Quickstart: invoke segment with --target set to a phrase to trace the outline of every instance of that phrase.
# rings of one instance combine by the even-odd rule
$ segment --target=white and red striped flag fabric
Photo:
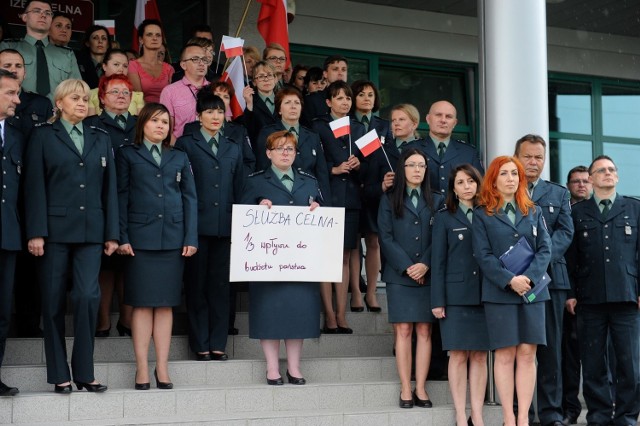
[[[350,131],[350,116],[346,116],[339,119],[333,121],[329,123],[330,127],[333,132],[334,136],[337,138],[348,135]]]
[[[224,35],[223,34],[220,50],[225,53],[225,56],[229,59],[233,57],[243,55],[243,50],[244,40],[241,38],[232,37]]]
[[[132,45],[133,50],[139,51],[139,35],[137,31],[138,26],[146,19],[155,19],[160,20],[160,15],[156,0],[136,0],[136,4],[134,22]]]
[[[287,4],[286,0],[258,0],[261,5],[257,23],[258,30],[267,45],[271,43],[279,43],[285,50],[287,58],[286,62],[286,66],[290,65],[289,41],[287,11]]]
[[[221,77],[219,81],[228,81],[233,87],[235,93],[230,103],[234,119],[242,115],[246,107],[246,103],[242,95],[244,87],[244,73],[242,60],[243,56],[241,55],[235,57],[232,61]]]
[[[355,143],[365,157],[371,154],[375,151],[382,146],[376,130],[374,128],[356,141]]]

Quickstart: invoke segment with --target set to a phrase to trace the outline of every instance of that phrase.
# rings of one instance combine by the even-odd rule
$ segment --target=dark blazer
[[[363,157],[360,151],[355,144],[355,141],[364,135],[364,126],[353,119],[350,124],[351,142],[351,153],[359,158],[361,162],[360,170],[355,170],[350,173],[344,173],[340,175],[331,175],[331,169],[345,161],[349,158],[349,136],[343,136],[339,138],[335,138],[329,124],[333,119],[328,113],[314,120],[313,126],[313,130],[319,134],[327,164],[327,168],[330,178],[330,184],[331,198],[330,205],[334,207],[344,207],[348,209],[359,209],[361,206],[361,188],[363,179],[366,173],[366,168],[363,162]]]
[[[304,106],[302,111],[300,120],[305,126],[310,127],[312,126],[315,119],[328,113],[329,113],[329,108],[326,102],[327,98],[327,89],[308,94],[304,98]]]
[[[378,206],[381,198],[384,193],[382,189],[382,184],[385,174],[396,169],[401,153],[397,147],[394,139],[387,139],[381,148],[377,150],[369,156],[367,158],[368,165],[366,169],[366,174],[364,178],[364,191],[365,199],[368,204]],[[390,170],[389,162],[392,168]]]
[[[231,122],[226,122],[221,130],[221,134],[225,136],[230,141],[238,144],[242,148],[244,167],[246,176],[255,171],[256,167],[256,159],[246,127],[242,124]],[[183,131],[183,136],[200,131],[201,125],[199,121],[195,121],[186,124]]]
[[[463,141],[451,139],[445,152],[444,158],[440,160],[436,147],[430,136],[426,138],[413,141],[410,145],[422,150],[427,155],[429,163],[430,182],[432,190],[440,192],[444,195],[447,191],[448,180],[451,169],[463,163],[468,163],[475,167],[484,176],[484,169],[480,160],[479,153],[475,148]]]
[[[21,221],[19,211],[19,202],[22,179],[23,163],[24,137],[20,129],[9,120],[5,119],[4,126],[4,145],[0,150],[1,157],[0,164],[1,173],[0,178],[0,197],[2,201],[0,205],[0,248],[4,250],[18,251],[22,249]]]
[[[637,234],[640,229],[640,201],[634,198],[624,197],[618,194],[606,219],[602,219],[601,214],[593,198],[576,203],[572,207],[572,215],[575,231],[573,239],[566,256],[573,294],[578,300],[579,304],[597,304],[617,302],[628,302],[637,303],[640,292],[638,277],[640,248],[640,239]]]
[[[393,135],[391,129],[389,120],[384,119],[379,117],[375,115],[372,115],[367,132],[375,129],[382,144],[384,145],[386,141],[393,141]],[[357,120],[355,113],[349,115],[353,120]]]
[[[317,179],[324,200],[326,205],[331,199],[330,194],[329,173],[327,169],[327,165],[319,135],[300,124],[296,157],[293,164],[294,168],[312,175]],[[260,133],[256,144],[257,160],[257,169],[262,170],[270,166],[271,162],[266,154],[266,141],[268,136],[277,131],[286,130],[281,120],[262,129]]]
[[[256,172],[248,177],[246,181],[241,200],[242,204],[248,204],[257,205],[264,199],[268,199],[275,205],[284,205],[305,206],[310,205],[310,199],[322,204],[317,181],[314,177],[304,172],[301,172],[293,168],[294,176],[294,183],[291,193],[287,189],[277,177],[270,167],[264,170]]]
[[[435,216],[432,239],[431,280],[431,308],[444,307],[452,305],[481,305],[481,279],[480,269],[473,255],[472,238],[471,231],[472,225],[459,207],[454,214],[446,210],[439,211]]]
[[[402,218],[396,217],[393,211],[390,194],[381,198],[378,216],[379,239],[382,254],[385,261],[382,278],[383,281],[408,286],[418,286],[420,285],[406,274],[406,269],[416,263],[423,263],[430,267],[432,254],[432,240],[431,236],[434,213],[442,206],[444,199],[441,195],[433,193],[434,211],[429,208],[424,198],[420,197],[417,208],[414,207],[409,197],[405,194],[404,203],[404,214]],[[431,275],[429,270],[425,276],[425,285],[430,285]]]
[[[79,153],[64,127],[58,120],[51,124],[46,122],[35,127],[27,146],[25,164],[25,198],[26,234],[27,238],[44,237],[48,242],[63,243],[103,243],[107,240],[119,240],[118,215],[115,168],[111,143],[107,132],[99,128],[83,123],[84,146],[82,155]]]
[[[116,162],[118,174],[118,193],[120,216],[120,244],[131,244],[134,250],[171,250],[189,246],[197,247],[197,198],[193,176],[186,153],[174,148],[163,147],[161,165],[157,165],[149,150],[142,145],[126,145],[117,151]]]
[[[198,235],[230,237],[231,231],[231,224],[232,204],[239,203],[244,183],[243,155],[239,145],[223,136],[219,136],[219,147],[216,155],[214,155],[211,148],[200,131],[181,136],[176,142],[175,147],[187,153],[193,172],[198,202]]]
[[[96,65],[94,64],[90,54],[87,49],[82,49],[84,50],[74,52],[77,60],[78,66],[82,79],[88,84],[91,89],[97,88],[99,81],[99,76],[97,71],[100,67],[101,70],[101,64]]]
[[[522,274],[529,278],[534,284],[540,281],[547,269],[551,258],[551,240],[546,228],[540,207],[535,206],[527,216],[523,216],[517,206],[516,213],[515,226],[500,207],[499,212],[491,216],[486,214],[484,207],[479,207],[474,210],[472,233],[473,254],[483,273],[482,282],[482,302],[518,304],[524,303],[521,297],[507,287],[514,275],[501,264],[499,257],[517,242],[524,235],[536,254],[528,269]],[[549,293],[547,288],[535,298],[535,303],[549,300]]]
[[[534,190],[532,200],[541,208],[552,242],[552,254],[548,272],[551,278],[549,289],[570,290],[570,285],[564,255],[572,240],[574,232],[573,222],[571,216],[571,210],[568,190],[563,186],[540,179]]]
[[[46,122],[53,114],[53,108],[50,100],[47,97],[34,93],[22,89],[19,96],[20,102],[16,108],[15,116],[10,118],[22,132],[25,137],[25,141],[28,141],[35,124]]]
[[[243,116],[244,123],[247,129],[250,140],[254,149],[254,154],[259,155],[259,153],[256,149],[256,143],[258,139],[258,136],[262,128],[280,121],[280,117],[275,108],[272,114],[266,104],[259,95],[257,89],[253,95],[253,111],[245,110]]]
[[[124,129],[103,110],[101,114],[88,117],[84,120],[92,125],[102,128],[109,134],[114,152],[121,146],[132,144],[135,136],[135,128],[137,120],[137,116],[130,114],[129,115]]]

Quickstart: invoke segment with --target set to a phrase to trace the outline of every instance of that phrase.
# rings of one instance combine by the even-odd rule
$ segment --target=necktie
[[[415,189],[413,189],[410,194],[411,200],[412,203],[415,208],[417,208],[418,204],[419,195],[417,190]]]
[[[534,184],[532,183],[528,183],[528,190],[530,198],[534,197],[533,196],[534,188]]]
[[[513,223],[515,223],[515,210],[514,206],[510,203],[507,203],[507,205],[505,208],[505,213],[512,222]]]
[[[472,223],[473,217],[473,211],[472,209],[468,209],[466,213],[467,219],[468,219],[470,223]]]
[[[213,153],[216,155],[219,147],[219,144],[216,138],[214,137],[212,137],[209,141],[208,143],[211,148]]]
[[[440,142],[438,145],[438,154],[440,159],[442,160],[444,156],[446,149],[446,145],[444,142]]]
[[[408,143],[405,141],[403,141],[398,147],[398,151],[401,153],[405,147],[406,147]]]
[[[289,132],[293,134],[297,137],[298,137],[298,133],[295,128],[296,127],[290,127],[289,130]]]
[[[284,186],[291,192],[291,191],[293,187],[293,181],[289,175],[286,174],[282,176],[281,180]]]
[[[368,132],[369,128],[369,119],[366,115],[364,116],[363,116],[361,121],[365,128],[366,129],[364,130]]]
[[[161,163],[161,156],[159,148],[155,143],[151,148],[151,153],[154,159],[159,166]]]
[[[70,133],[70,136],[75,146],[80,154],[84,153],[83,152],[83,141],[81,133],[77,127],[75,126],[74,125]]]
[[[48,66],[44,50],[44,46],[43,41],[39,40],[35,43],[37,51],[36,64],[37,68],[36,73],[36,90],[39,94],[43,96],[47,96],[50,91],[49,74]]]
[[[118,125],[123,129],[125,129],[126,125],[126,119],[123,115],[119,114],[115,116],[115,118]]]
[[[599,204],[600,204],[604,206],[601,213],[601,217],[604,219],[606,219],[610,210],[610,205],[612,204],[611,200],[607,199],[603,200],[601,200]]]
[[[274,104],[271,98],[266,98],[265,103],[269,110],[273,115],[274,112]]]

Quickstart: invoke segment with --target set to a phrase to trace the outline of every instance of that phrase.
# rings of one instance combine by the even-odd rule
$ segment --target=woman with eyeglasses
[[[282,385],[284,382],[279,370],[279,354],[280,340],[284,339],[287,357],[287,379],[290,384],[302,385],[306,383],[300,369],[300,361],[304,339],[319,337],[318,319],[320,314],[320,300],[318,283],[296,282],[262,282],[249,284],[250,301],[249,312],[250,325],[249,338],[259,339],[267,362],[267,385]],[[271,166],[264,170],[253,174],[247,179],[242,200],[242,204],[257,204],[270,208],[274,205],[285,205],[308,206],[311,211],[318,207],[321,199],[316,179],[305,172],[297,170],[293,165],[296,155],[297,139],[293,133],[283,130],[271,134],[267,139],[266,145],[267,155],[271,161]]]
[[[248,85],[243,89],[243,97],[246,103],[246,107],[244,113],[244,124],[246,125],[256,157],[263,155],[256,148],[259,133],[265,126],[276,123],[279,119],[278,113],[275,108],[275,94],[274,90],[276,82],[276,72],[274,66],[265,61],[259,61],[254,67],[253,83],[256,89]]]
[[[111,49],[106,52],[102,65],[103,73],[103,77],[108,77],[116,74],[128,77],[129,60],[125,51],[118,49]],[[134,91],[131,84],[129,105],[127,110],[131,114],[135,116],[144,105],[143,93],[140,91]],[[101,115],[103,108],[103,104],[98,94],[99,86],[91,90],[89,105],[89,115]]]
[[[168,63],[159,58],[158,51],[163,47],[164,35],[162,24],[158,20],[152,19],[146,19],[137,27],[140,47],[140,56],[136,59],[129,62],[129,78],[133,84],[134,90],[144,92],[144,102],[159,102],[160,94],[163,88],[171,83],[172,76],[174,72],[174,68]]]
[[[540,282],[547,270],[551,257],[551,242],[541,210],[528,196],[527,183],[524,167],[515,157],[501,156],[494,159],[487,170],[480,194],[480,206],[474,210],[472,233],[473,254],[482,272],[482,298],[488,330],[490,350],[495,350],[495,365],[494,370],[495,382],[502,406],[503,418],[505,426],[528,425],[528,413],[536,383],[536,355],[537,345],[546,345],[544,302],[550,299],[548,288],[544,288],[532,303],[525,303],[522,296]],[[504,266],[499,258],[522,238],[526,239],[534,253],[533,261],[521,275],[515,275]],[[514,413],[514,389],[518,408],[517,419]]]
[[[448,378],[456,413],[456,426],[483,426],[482,414],[487,378],[487,353],[489,346],[488,333],[483,306],[481,300],[481,279],[479,267],[473,256],[471,233],[474,212],[482,180],[479,171],[469,164],[463,164],[453,168],[449,176],[446,208],[437,213],[434,220],[432,239],[431,305],[433,314],[440,322],[443,350],[449,351]],[[468,378],[471,407],[471,416],[467,419],[466,412],[467,380]]]
[[[411,408],[415,406],[426,408],[433,407],[425,388],[431,357],[431,324],[435,321],[430,308],[431,279],[430,275],[432,238],[432,224],[435,213],[443,204],[443,197],[430,191],[427,159],[425,154],[414,148],[410,148],[403,151],[396,166],[395,182],[391,190],[381,197],[378,215],[378,224],[380,244],[385,263],[382,279],[387,285],[388,319],[393,325],[395,333],[396,362],[401,384],[399,403],[400,408]],[[415,327],[417,341],[415,353],[415,390],[411,389],[412,343],[412,334]]]

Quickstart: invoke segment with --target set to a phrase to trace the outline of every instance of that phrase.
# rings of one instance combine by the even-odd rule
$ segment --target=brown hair
[[[143,143],[144,137],[144,127],[148,121],[158,114],[165,113],[170,117],[170,114],[167,108],[163,104],[157,103],[148,103],[140,110],[136,124],[136,131],[133,143],[139,145]],[[162,141],[162,145],[166,147],[170,146],[173,129],[172,121],[169,119],[169,129],[166,138]]]

